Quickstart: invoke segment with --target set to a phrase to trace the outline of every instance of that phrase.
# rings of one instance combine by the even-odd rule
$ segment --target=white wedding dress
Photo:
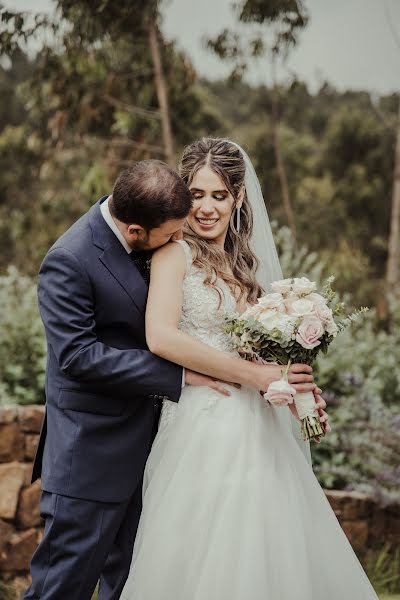
[[[225,397],[207,388],[186,386],[178,403],[164,402],[159,430],[146,466],[142,514],[133,554],[131,569],[120,600],[377,600],[377,596],[368,580],[306,458],[300,450],[293,436],[280,426],[276,411],[290,409],[268,405],[259,394],[251,389],[230,388],[233,395]],[[212,347],[225,352],[231,352],[230,339],[222,332],[223,312],[235,310],[235,301],[224,281],[219,283],[224,297],[220,309],[218,292],[202,284],[204,275],[192,265],[190,247],[184,242],[180,242],[187,259],[181,329]]]

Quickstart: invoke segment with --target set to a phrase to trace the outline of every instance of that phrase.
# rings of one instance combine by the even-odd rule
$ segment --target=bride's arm
[[[182,285],[186,269],[186,260],[182,249],[179,244],[171,243],[157,250],[153,255],[151,267],[151,278],[146,313],[146,336],[149,349],[155,354],[188,369],[199,372],[218,379],[251,386],[259,390],[266,390],[270,382],[280,378],[281,372],[279,367],[275,365],[258,365],[224,353],[213,348],[179,330],[178,326],[181,315],[183,295]]]

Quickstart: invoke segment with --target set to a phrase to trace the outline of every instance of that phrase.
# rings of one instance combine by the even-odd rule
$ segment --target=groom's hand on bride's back
[[[235,383],[223,382],[208,376],[186,369],[185,372],[185,385],[208,387],[213,390],[225,396],[230,396],[231,392],[223,385],[228,385],[240,388],[240,385]]]

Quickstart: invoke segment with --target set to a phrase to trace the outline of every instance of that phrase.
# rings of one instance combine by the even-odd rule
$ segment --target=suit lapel
[[[93,243],[102,250],[99,259],[126,292],[141,312],[145,311],[148,292],[148,287],[131,258],[115,235],[105,221],[100,210],[100,205],[108,196],[104,196],[89,210],[89,220],[93,236]]]
[[[108,246],[99,257],[101,261],[127,293],[140,311],[144,313],[146,304],[148,292],[148,288],[143,278],[134,264],[132,260],[118,240],[115,241],[118,243]]]

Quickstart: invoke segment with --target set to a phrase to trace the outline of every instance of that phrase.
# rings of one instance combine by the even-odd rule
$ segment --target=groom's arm
[[[56,248],[45,257],[39,274],[38,293],[40,311],[45,326],[48,343],[56,357],[61,370],[69,376],[79,381],[96,384],[115,393],[117,390],[124,397],[155,394],[167,395],[173,400],[177,400],[180,394],[182,381],[182,368],[154,355],[149,350],[135,349],[117,349],[99,341],[96,334],[95,311],[92,287],[87,273],[76,257],[68,249]]]

